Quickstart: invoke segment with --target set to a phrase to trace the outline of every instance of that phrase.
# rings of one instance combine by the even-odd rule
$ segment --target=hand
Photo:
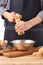
[[[17,33],[23,31],[25,32],[26,31],[30,29],[31,27],[30,28],[30,24],[28,24],[27,20],[26,22],[22,21],[21,21],[19,22],[15,25],[15,29]]]
[[[7,15],[7,20],[10,22],[14,22],[15,20],[16,13],[14,12],[12,12]]]
[[[37,16],[32,19],[28,21],[21,21],[16,24],[15,27],[16,32],[19,32],[24,31],[24,32],[30,29],[36,25],[42,22],[42,19],[38,16]]]

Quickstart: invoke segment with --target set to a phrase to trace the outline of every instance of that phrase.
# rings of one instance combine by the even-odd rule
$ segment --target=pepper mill
[[[21,21],[22,17],[21,15],[17,13],[15,19],[16,24]],[[22,31],[17,33],[19,34],[17,35],[22,35],[26,32]]]

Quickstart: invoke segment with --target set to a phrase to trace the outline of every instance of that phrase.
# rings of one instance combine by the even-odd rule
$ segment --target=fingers
[[[21,27],[21,23],[18,22],[15,26],[15,30],[16,30]]]
[[[15,25],[15,29],[17,29],[21,27],[25,27],[24,26],[25,23],[21,21],[19,22]]]
[[[15,14],[17,13],[13,12],[10,14],[14,17],[17,15]]]
[[[19,31],[25,31],[25,26],[24,26],[24,22],[21,21],[20,23],[19,23],[15,25],[15,30],[16,30],[16,32],[19,32]],[[21,22],[22,22],[22,23]]]
[[[16,22],[17,23],[21,20],[22,16],[20,14],[13,12],[12,11],[9,15],[8,21],[9,20],[11,22]]]
[[[15,20],[15,12],[11,12],[10,14],[9,12],[8,18],[9,23],[10,22],[14,22]]]
[[[24,28],[20,27],[22,28],[19,28],[15,31],[17,32],[24,31]]]
[[[12,12],[12,14],[16,14],[16,12]]]

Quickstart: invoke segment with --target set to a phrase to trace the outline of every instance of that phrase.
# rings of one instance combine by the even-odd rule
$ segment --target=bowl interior
[[[36,42],[32,40],[31,40],[25,40],[24,43],[27,44],[31,44]]]
[[[19,43],[28,44],[34,44],[36,42],[33,40],[13,40],[12,43],[21,44]]]

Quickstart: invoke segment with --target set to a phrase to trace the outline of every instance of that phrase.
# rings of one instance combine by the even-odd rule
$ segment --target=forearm
[[[42,22],[43,20],[43,10],[39,12],[36,17],[32,19],[29,21],[28,20],[28,24],[30,24],[30,28]]]
[[[24,22],[25,21],[20,21],[19,23],[15,25],[15,29],[17,33],[18,32],[22,30],[22,31],[26,31],[30,29],[36,25],[42,22],[42,18],[38,16],[37,16],[32,19],[28,21]]]
[[[36,17],[27,22],[29,28],[32,28],[33,27],[38,24],[42,22],[42,18],[38,16],[36,16]],[[29,27],[29,26],[30,26],[31,27]]]

